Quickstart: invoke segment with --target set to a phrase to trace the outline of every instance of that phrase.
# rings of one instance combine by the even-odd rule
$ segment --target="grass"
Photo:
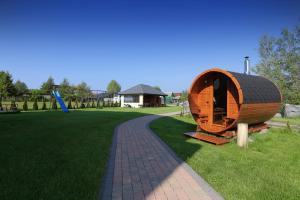
[[[244,199],[300,199],[300,155],[299,151],[300,141],[300,134],[282,129],[271,129],[265,134],[255,134],[251,136],[252,141],[247,149],[240,149],[234,142],[221,146],[217,146],[183,136],[183,132],[194,131],[196,127],[192,118],[188,117],[165,117],[152,122],[151,127],[177,154],[182,159],[186,162],[226,199],[235,199],[239,200]]]
[[[293,125],[300,125],[300,117],[284,118],[279,117],[275,117],[270,120],[276,122],[281,122],[286,123],[288,122]]]
[[[105,172],[105,166],[109,156],[109,151],[112,140],[113,132],[114,128],[120,123],[129,119],[148,114],[152,114],[177,111],[180,107],[164,107],[160,108],[145,108],[141,109],[119,108],[90,109],[68,113],[56,112],[25,112],[18,114],[0,115],[0,182],[0,200],[13,199],[78,199],[82,200],[87,199],[96,199],[102,178]]]

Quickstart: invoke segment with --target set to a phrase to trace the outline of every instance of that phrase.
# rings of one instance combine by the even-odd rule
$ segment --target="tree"
[[[87,103],[86,108],[90,108],[90,103],[88,99]]]
[[[183,102],[188,100],[188,94],[186,90],[182,91],[180,98],[180,101]]]
[[[34,100],[33,101],[35,100],[33,99],[39,98],[41,96],[42,92],[41,90],[37,89],[31,89],[30,92],[31,92],[31,96],[30,101]]]
[[[21,80],[17,80],[15,84],[16,94],[16,96],[21,96],[27,93],[28,92],[28,88],[26,84],[25,83],[20,81]]]
[[[76,91],[76,96],[83,98],[85,98],[89,96],[90,94],[90,88],[85,82],[81,82],[78,86],[77,84]]]
[[[72,100],[70,99],[69,98],[67,108],[70,109],[72,109]]]
[[[74,106],[77,110],[79,108],[78,103],[77,97],[75,101],[75,106]]]
[[[158,86],[154,86],[153,88],[159,91],[161,91],[161,88]]]
[[[4,71],[0,71],[0,97],[4,97],[13,96],[16,94],[16,89],[14,83],[13,85],[13,80],[11,74],[8,74],[10,73]]]
[[[68,98],[73,95],[74,89],[70,84],[68,80],[69,79],[64,78],[62,82],[61,81],[59,91],[61,95],[62,96],[66,98]]]
[[[13,101],[12,99],[11,104],[11,108],[10,106],[11,110],[17,110],[17,107],[14,99]]]
[[[97,99],[96,108],[99,108],[100,106],[100,101],[101,100]]]
[[[25,99],[23,106],[23,110],[26,111],[28,110],[28,106],[27,99]]]
[[[107,92],[110,94],[115,94],[121,91],[121,87],[119,83],[117,81],[113,80],[111,80],[107,87]]]
[[[37,99],[35,99],[33,105],[33,110],[38,110],[38,106]]]
[[[84,105],[83,99],[80,104],[80,108],[82,109],[85,108],[85,103]]]
[[[43,100],[42,110],[46,110],[47,108],[45,100]]]
[[[45,94],[51,94],[51,92],[53,89],[53,85],[55,85],[54,80],[51,76],[50,76],[47,81],[42,84],[40,90],[41,88],[41,92]]]
[[[260,61],[258,65],[254,68],[254,72],[271,80],[277,85],[280,90],[283,97],[284,103],[300,104],[300,38],[300,26],[296,26],[294,32],[290,32],[289,30],[285,29],[281,30],[281,34],[278,38],[272,37],[266,35],[262,37],[260,41],[259,48]]]
[[[53,110],[57,110],[57,103],[55,98],[53,98],[52,101],[52,103],[51,107]]]

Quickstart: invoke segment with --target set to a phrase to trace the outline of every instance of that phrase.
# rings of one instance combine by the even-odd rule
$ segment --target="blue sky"
[[[300,1],[174,1],[141,1],[118,1],[114,0],[96,1],[28,1],[0,0],[0,70],[7,70],[12,74],[15,80],[19,79],[25,82],[31,88],[38,88],[51,75],[58,84],[66,76],[74,85],[84,81],[94,89],[105,89],[110,79],[116,79],[122,86],[122,90],[140,83],[159,86],[165,91],[180,91],[189,87],[194,77],[206,69],[217,67],[239,72],[243,71],[243,56],[250,56],[251,64],[255,65],[259,60],[258,53],[258,42],[263,34],[278,36],[282,27],[292,28],[299,21],[300,13]]]

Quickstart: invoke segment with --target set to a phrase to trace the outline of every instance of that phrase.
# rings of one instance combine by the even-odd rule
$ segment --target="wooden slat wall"
[[[259,123],[264,122],[270,119],[278,112],[279,112],[281,104],[279,103],[260,103],[256,104],[245,104],[241,105],[240,109],[240,113],[239,117],[238,122],[241,122],[251,124]]]
[[[189,102],[190,110],[192,114],[196,114],[198,115],[200,111],[200,106],[198,102],[195,100],[198,99],[198,94],[194,93],[193,93],[189,95]]]
[[[228,79],[227,86],[227,116],[228,118],[237,119],[239,114],[239,99],[237,90],[234,84],[231,80]]]

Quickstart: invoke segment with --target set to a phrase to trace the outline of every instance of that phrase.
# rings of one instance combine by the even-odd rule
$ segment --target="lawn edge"
[[[113,135],[112,143],[110,149],[109,157],[105,167],[105,173],[102,180],[100,182],[100,188],[99,188],[97,200],[107,199],[111,199],[112,190],[113,184],[112,179],[114,171],[115,166],[114,161],[115,161],[116,151],[117,141],[118,131],[120,127],[124,122],[121,123],[115,127]]]
[[[208,182],[203,179],[200,174],[197,174],[187,163],[177,156],[177,155],[168,145],[168,144],[163,141],[150,127],[151,124],[157,120],[161,119],[165,117],[172,117],[170,116],[162,116],[160,117],[155,119],[146,124],[146,129],[150,130],[151,134],[157,139],[160,144],[164,146],[164,147],[171,155],[177,162],[182,163],[183,168],[191,175],[194,179],[209,195],[212,199],[217,200],[224,200],[224,199],[213,187],[208,184]]]

